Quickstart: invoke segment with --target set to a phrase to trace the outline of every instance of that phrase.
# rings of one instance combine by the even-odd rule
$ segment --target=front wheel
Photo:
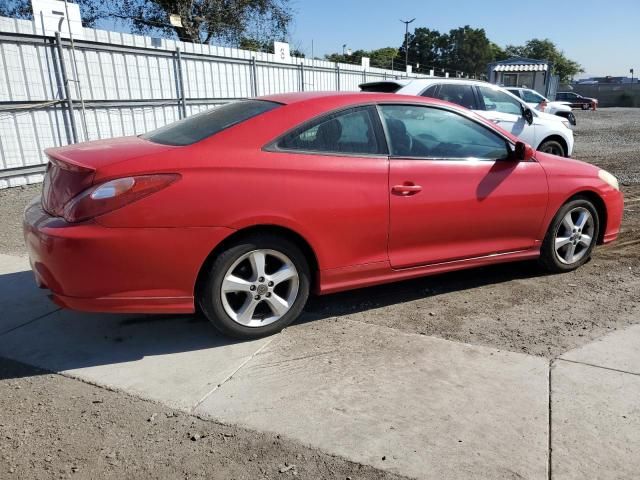
[[[546,140],[538,147],[538,151],[545,153],[563,157],[566,156],[565,149],[563,145],[559,142],[555,140]]]
[[[218,330],[227,335],[243,339],[256,338],[276,333],[294,321],[301,313],[309,296],[310,284],[309,266],[303,254],[296,244],[287,239],[267,234],[253,236],[239,242],[221,253],[212,264],[207,281],[200,296],[200,304],[206,316]]]
[[[599,217],[593,204],[588,199],[580,198],[566,203],[558,212],[551,223],[541,247],[540,263],[548,270],[552,272],[565,272],[573,270],[587,262],[590,257],[597,240],[599,231]]]

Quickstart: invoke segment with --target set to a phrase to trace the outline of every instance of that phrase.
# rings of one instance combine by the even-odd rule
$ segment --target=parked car
[[[532,146],[537,150],[556,155],[570,157],[573,151],[574,137],[570,122],[566,119],[532,109],[522,100],[500,87],[485,82],[465,79],[449,79],[433,77],[428,79],[391,80],[366,83],[360,85],[361,91],[374,92],[386,92],[435,98],[452,102],[474,111],[489,120],[499,125]]]
[[[598,105],[598,100],[594,98],[584,97],[583,96],[573,92],[558,92],[556,95],[556,101],[560,101],[569,103],[572,108],[580,108],[583,110],[587,110],[591,109],[596,110]]]
[[[551,101],[534,90],[525,88],[506,87],[505,89],[509,92],[523,100],[527,105],[540,111],[565,118],[573,125],[576,126],[576,118],[572,111],[572,107],[566,102],[555,101]]]
[[[59,306],[88,311],[166,313],[192,313],[199,307],[220,331],[243,339],[275,333],[299,317],[311,291],[322,294],[483,265],[536,258],[551,272],[573,271],[588,260],[596,244],[612,242],[618,235],[624,202],[615,177],[593,165],[537,152],[497,125],[462,107],[428,98],[402,95],[303,93],[270,96],[228,104],[141,135],[47,149],[48,163],[41,197],[26,207],[23,231],[36,280]]]

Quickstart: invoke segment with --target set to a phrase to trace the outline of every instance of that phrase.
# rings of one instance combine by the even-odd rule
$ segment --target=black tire
[[[543,268],[551,272],[558,273],[567,272],[577,269],[589,260],[598,238],[600,225],[597,210],[591,201],[582,197],[578,197],[564,204],[559,210],[552,221],[546,234],[541,247],[541,253],[539,261]],[[581,258],[577,261],[573,263],[564,263],[559,259],[555,249],[555,240],[565,216],[570,212],[580,207],[588,210],[593,219],[593,230],[591,243]]]
[[[581,104],[582,111],[583,110],[588,110],[590,109],[590,105],[585,103]]]
[[[566,151],[563,145],[559,141],[551,139],[547,139],[539,145],[538,150],[544,153],[565,157],[566,155]]]
[[[256,234],[242,239],[222,252],[212,263],[205,283],[199,294],[199,303],[206,317],[220,332],[226,335],[241,339],[249,339],[263,337],[277,333],[297,319],[301,313],[308,299],[310,288],[310,271],[308,263],[304,255],[298,246],[288,239],[271,234]],[[233,320],[225,310],[222,300],[222,283],[226,274],[236,261],[246,254],[255,250],[273,250],[285,255],[294,265],[298,274],[298,290],[297,295],[290,309],[276,321],[265,326],[245,326]]]

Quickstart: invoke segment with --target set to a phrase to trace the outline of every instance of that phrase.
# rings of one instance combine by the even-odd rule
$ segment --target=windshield
[[[258,100],[246,100],[226,104],[170,124],[141,136],[141,138],[157,143],[168,145],[183,146],[195,143],[211,136],[225,129],[271,110],[281,105],[275,102]]]
[[[523,90],[522,92],[522,96],[525,102],[530,103],[540,103],[547,100],[544,97],[535,92],[528,90]]]

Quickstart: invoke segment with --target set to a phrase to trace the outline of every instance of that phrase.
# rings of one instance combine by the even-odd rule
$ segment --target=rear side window
[[[227,104],[187,118],[165,126],[143,135],[142,138],[157,143],[178,146],[190,145],[209,137],[223,130],[278,107],[280,103],[258,100],[247,100]]]
[[[375,110],[371,107],[358,107],[329,115],[299,128],[280,139],[277,144],[277,148],[283,150],[291,150],[315,152],[357,154],[375,154],[384,153],[375,126]]]
[[[444,100],[461,106],[470,109],[477,109],[476,101],[472,86],[459,84],[446,83],[441,85],[437,93],[436,98]]]
[[[437,98],[436,95],[436,91],[438,87],[438,84],[434,84],[436,85],[432,85],[425,90],[421,93],[421,96],[433,98]]]

